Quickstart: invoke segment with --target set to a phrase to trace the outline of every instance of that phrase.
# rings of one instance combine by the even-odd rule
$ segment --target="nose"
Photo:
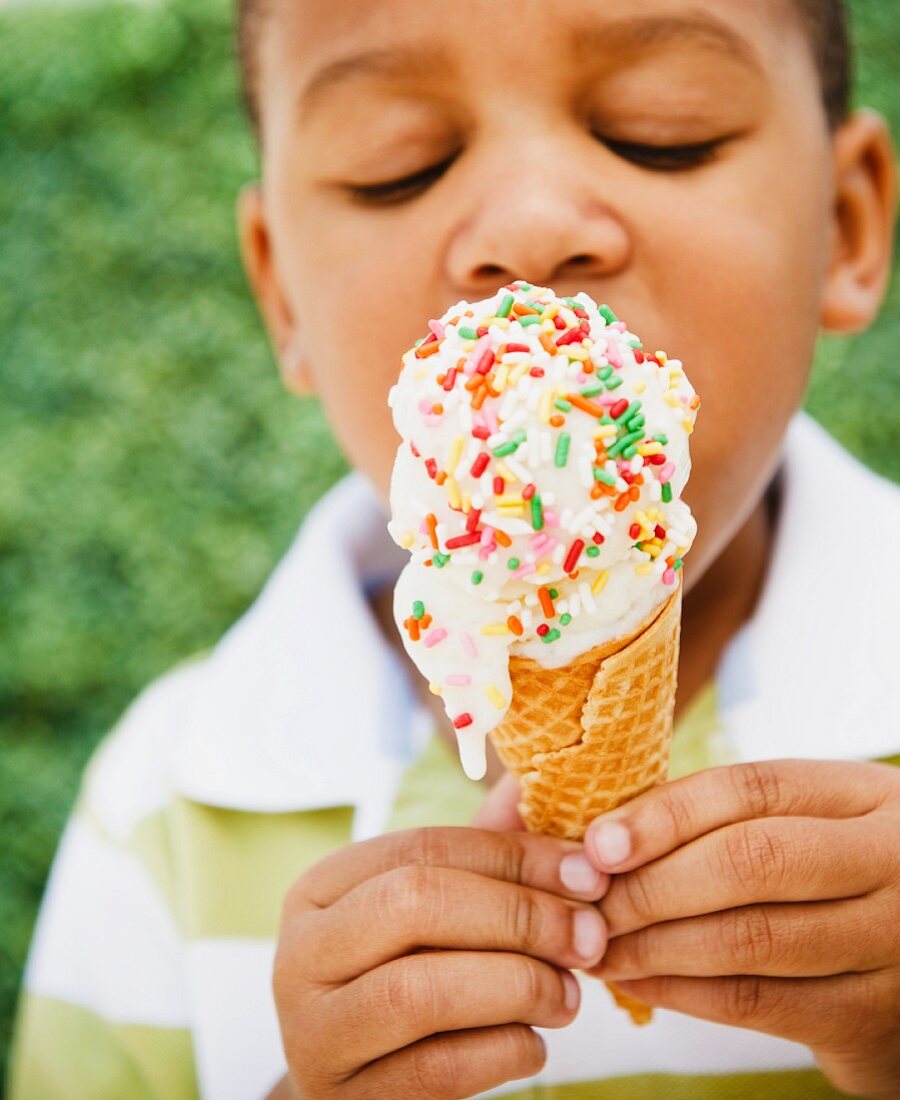
[[[497,285],[520,278],[538,285],[558,286],[608,278],[624,271],[631,257],[632,243],[627,228],[591,174],[557,159],[547,164],[547,156],[508,160],[501,171],[481,176],[491,182],[480,187],[474,208],[453,236],[447,255],[448,275],[465,297],[492,292]]]

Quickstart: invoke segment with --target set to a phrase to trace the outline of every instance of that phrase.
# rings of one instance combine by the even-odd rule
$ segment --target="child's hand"
[[[865,1097],[900,1097],[900,770],[876,764],[773,761],[710,770],[655,788],[591,825],[584,850],[598,869],[616,873],[602,907],[611,937],[606,956],[592,974],[615,982],[646,1003],[795,1040],[811,1047],[824,1071],[837,1087]]]
[[[544,1060],[544,1045],[531,1027],[562,1027],[574,1019],[579,999],[578,985],[568,969],[596,965],[605,947],[606,930],[594,904],[608,886],[609,876],[593,870],[576,844],[523,834],[442,828],[395,833],[348,847],[320,862],[295,883],[285,900],[272,981],[287,1061],[298,1093],[306,1099],[405,1096],[453,1100],[538,1072]]]

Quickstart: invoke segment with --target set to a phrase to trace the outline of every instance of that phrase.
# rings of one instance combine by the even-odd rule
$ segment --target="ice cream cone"
[[[528,659],[511,657],[512,701],[505,718],[490,734],[502,763],[520,777],[523,793],[520,810],[529,831],[580,840],[591,821],[667,778],[675,699],[681,612],[681,584],[660,611],[630,636],[590,650],[562,669],[547,669]],[[637,1024],[649,1022],[650,1009],[610,986],[618,1004],[628,1010]]]

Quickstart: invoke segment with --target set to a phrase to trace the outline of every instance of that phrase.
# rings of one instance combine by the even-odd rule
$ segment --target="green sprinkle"
[[[443,568],[450,560],[450,555],[438,552],[433,554],[432,560],[434,565],[438,568]]]
[[[519,280],[518,285],[519,289],[526,292],[533,289],[533,285],[529,283]]]
[[[638,340],[633,341],[629,341],[629,346],[633,349],[638,350],[642,350],[644,346],[642,342]]]
[[[586,553],[589,558],[595,558],[599,556],[600,552],[600,548],[595,545],[591,545],[587,547]]]
[[[603,392],[604,388],[602,384],[596,381],[595,383],[591,384],[580,390],[581,395],[587,398],[593,397]]]
[[[620,422],[624,424],[641,410],[642,406],[642,401],[636,400],[629,404],[625,411],[620,418]]]
[[[640,551],[643,551],[643,542],[639,541],[634,544],[634,548]]]
[[[564,399],[557,399],[554,403],[554,407],[559,410],[566,413],[570,412],[572,408],[572,404]]]
[[[674,497],[670,483],[667,483],[662,486],[662,501],[666,503],[670,503]]]
[[[417,339],[414,343],[414,347],[418,348],[424,341],[427,338],[423,337],[422,337]]]
[[[623,384],[623,379],[618,375],[614,375],[606,381],[607,389],[612,390],[616,389]]]
[[[477,586],[481,584],[483,580],[483,574],[480,570],[475,570],[471,575],[471,580],[472,584]]]
[[[609,414],[604,414],[599,421],[600,424],[606,425],[615,423]]]
[[[423,619],[425,612],[425,607],[423,601],[417,599],[413,604],[413,617],[418,620]]]
[[[518,569],[521,563],[519,559],[514,557],[510,557],[507,562],[507,568],[511,571]]]
[[[667,436],[663,434],[659,434],[653,437],[653,438],[663,446],[667,445],[669,441]]]
[[[546,645],[560,638],[560,631],[554,627],[547,634],[543,635],[542,640]]]
[[[604,365],[598,372],[598,377],[604,381],[608,380],[613,374],[613,369],[611,365]]]
[[[673,565],[673,570],[677,571],[681,569],[683,565],[683,559],[677,559]]]
[[[514,303],[514,296],[511,294],[507,294],[502,301],[496,312],[496,316],[500,318],[504,318],[508,316]]]
[[[644,427],[646,423],[645,417],[639,413],[631,418],[624,424],[629,431],[634,431]]]
[[[542,530],[544,525],[542,502],[539,494],[536,493],[531,499],[531,517],[533,529],[538,530]]]
[[[467,340],[477,340],[478,338],[477,332],[474,328],[460,326],[458,330],[460,337]]]
[[[525,442],[527,437],[525,429],[519,429],[512,435],[512,441],[518,446]]]
[[[602,304],[597,308],[600,314],[610,325],[615,323],[619,320],[616,315],[608,305]]]
[[[572,621],[572,617],[570,613],[566,613],[560,616],[560,624],[564,626],[568,626]]]
[[[638,443],[643,437],[643,431],[637,431],[626,434],[617,439],[612,445],[607,448],[607,455],[611,458],[615,457],[633,444]]]
[[[522,327],[526,327],[541,323],[542,319],[541,316],[530,314],[522,317],[518,318],[519,323]]]
[[[566,297],[562,300],[572,309],[580,308],[580,303],[575,299],[571,297]]]
[[[514,453],[518,448],[519,444],[513,440],[507,442],[499,445],[492,450],[495,457],[502,458]]]
[[[552,600],[556,600],[559,596],[559,591],[555,588],[549,588],[549,594]]]
[[[622,452],[621,458],[629,460],[637,455],[638,447],[635,443],[626,447]]]
[[[555,455],[555,463],[556,467],[561,468],[566,466],[571,439],[570,433],[561,432],[558,438]]]
[[[615,475],[609,473],[603,468],[594,468],[594,479],[609,486],[614,486],[617,479]]]

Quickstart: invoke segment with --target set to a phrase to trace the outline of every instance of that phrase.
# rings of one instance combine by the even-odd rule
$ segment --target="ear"
[[[295,394],[311,394],[314,389],[304,345],[297,326],[282,292],[274,262],[271,235],[259,183],[250,183],[240,189],[237,204],[238,236],[242,260],[247,277],[267,330],[285,387]]]
[[[853,114],[834,135],[835,193],[833,250],[822,303],[821,324],[826,331],[841,334],[859,333],[873,323],[883,299],[890,276],[896,203],[896,164],[889,130],[883,118],[874,111],[862,110]]]

